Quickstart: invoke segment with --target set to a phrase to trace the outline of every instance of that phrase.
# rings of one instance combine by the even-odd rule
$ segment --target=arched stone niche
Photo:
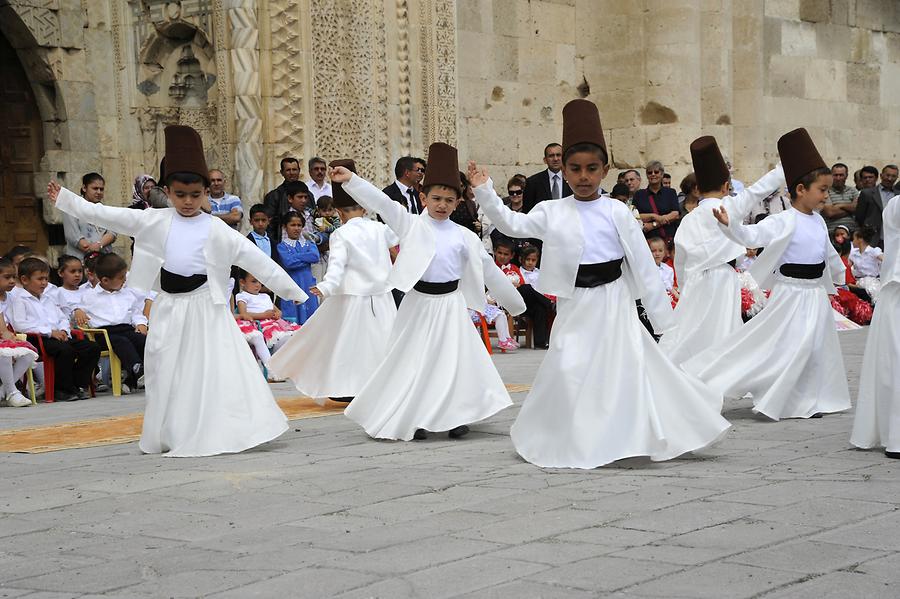
[[[168,107],[201,108],[215,102],[216,78],[215,54],[213,45],[202,30],[183,20],[154,23],[155,30],[142,46],[139,58],[137,88],[151,107]]]

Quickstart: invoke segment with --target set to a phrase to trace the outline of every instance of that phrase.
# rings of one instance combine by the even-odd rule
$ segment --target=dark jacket
[[[405,196],[395,182],[389,185],[382,190],[385,194],[393,200],[401,204],[404,208],[408,210],[408,196]],[[418,213],[422,213],[422,205],[417,193],[415,195],[415,200]]]
[[[546,169],[527,178],[523,196],[523,212],[528,213],[537,204],[542,201],[553,198],[550,183],[549,169]],[[560,172],[562,180],[561,198],[567,197],[572,195],[572,191]]]
[[[881,184],[879,183],[874,187],[862,190],[858,197],[857,208],[854,215],[854,219],[861,226],[867,225],[873,228],[876,232],[876,237],[874,245],[883,245],[883,222],[882,213],[884,209],[884,205],[880,190]]]

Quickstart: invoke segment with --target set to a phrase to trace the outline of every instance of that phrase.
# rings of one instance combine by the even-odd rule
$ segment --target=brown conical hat
[[[165,128],[165,172],[167,176],[177,173],[191,173],[201,176],[207,185],[209,185],[209,170],[206,164],[201,136],[192,127],[181,125],[172,125]]]
[[[342,184],[337,182],[332,182],[332,197],[335,208],[350,208],[357,207],[358,203],[342,188]],[[340,166],[345,168],[354,173],[357,173],[355,161],[351,159],[338,159],[330,162],[329,167],[334,168]]]
[[[713,136],[703,136],[694,140],[690,145],[690,150],[698,188],[703,191],[716,190],[730,180],[730,173],[726,163]]]
[[[423,182],[423,188],[435,185],[440,185],[455,189],[461,194],[461,184],[459,173],[457,149],[445,143],[437,142],[430,145],[428,155],[425,178]]]
[[[562,145],[564,154],[573,146],[583,143],[589,143],[599,146],[603,151],[608,162],[609,155],[597,107],[593,102],[583,99],[576,99],[567,103],[563,108],[563,128]]]
[[[778,140],[777,145],[783,168],[788,189],[793,189],[802,177],[819,168],[827,168],[826,164],[819,153],[806,129],[799,128],[785,134]]]

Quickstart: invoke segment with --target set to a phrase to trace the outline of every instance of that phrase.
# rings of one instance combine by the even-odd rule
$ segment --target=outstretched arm
[[[232,263],[251,273],[269,289],[279,297],[303,303],[308,299],[307,295],[290,277],[285,271],[268,256],[257,248],[255,244],[247,243],[243,237],[235,233],[240,242],[236,241],[237,253]]]
[[[67,189],[62,187],[55,181],[51,181],[48,185],[48,198],[58,209],[67,214],[105,228],[125,234],[133,237],[142,227],[142,221],[146,216],[142,211],[119,207],[112,207],[89,202]]]
[[[532,238],[543,239],[547,227],[546,214],[545,210],[533,210],[527,214],[515,212],[506,207],[494,190],[486,169],[478,166],[471,160],[468,166],[468,177],[475,193],[475,200],[497,229],[506,235],[517,238]]]
[[[380,190],[367,181],[343,167],[334,167],[330,173],[330,177],[333,182],[341,183],[343,187],[353,199],[369,211],[377,213],[392,230],[401,238],[406,235],[417,217],[406,211],[399,203],[392,200]]]
[[[723,199],[723,203],[735,219],[742,221],[747,217],[756,205],[771,194],[781,189],[785,184],[784,172],[781,163],[750,186],[744,188],[734,196],[728,196]]]
[[[755,248],[766,247],[776,239],[781,232],[782,223],[779,219],[767,218],[754,225],[744,225],[739,219],[731,217],[724,204],[720,209],[713,209],[713,213],[719,224],[721,230],[729,239],[746,248]]]

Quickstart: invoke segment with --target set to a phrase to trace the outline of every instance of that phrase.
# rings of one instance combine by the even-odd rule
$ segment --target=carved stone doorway
[[[16,52],[4,36],[0,34],[0,126],[0,255],[5,254],[13,245],[25,245],[41,253],[45,253],[48,247],[47,225],[43,222],[41,201],[35,193],[34,173],[39,169],[42,145],[42,125],[36,102],[28,79]]]

